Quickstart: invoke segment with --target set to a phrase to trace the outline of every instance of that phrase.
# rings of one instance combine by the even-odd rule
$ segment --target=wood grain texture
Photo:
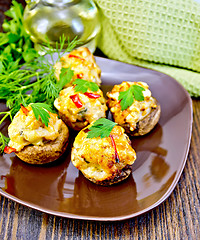
[[[124,221],[114,222],[98,222],[92,221],[76,220],[58,217],[43,213],[21,205],[1,196],[0,199],[0,239],[48,239],[171,239],[199,239],[200,233],[200,157],[200,100],[193,99],[194,116],[193,131],[190,149],[185,168],[177,185],[168,199],[152,211],[135,218]]]

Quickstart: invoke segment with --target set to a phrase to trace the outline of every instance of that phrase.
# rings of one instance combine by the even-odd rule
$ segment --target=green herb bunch
[[[22,5],[13,0],[11,8],[4,13],[11,20],[5,19],[3,25],[2,23],[3,32],[0,32],[0,73],[10,72],[14,70],[18,69],[19,65],[32,60],[37,53],[33,47],[33,44],[29,36],[26,32],[23,26],[23,14],[24,10]]]
[[[73,75],[73,71],[69,68],[64,68],[65,74],[60,75],[60,81],[57,81],[55,74],[55,70],[53,66],[56,62],[53,55],[55,53],[60,53],[58,59],[60,58],[61,50],[63,47],[66,39],[61,39],[61,49],[52,49],[50,45],[48,46],[49,50],[46,50],[47,56],[51,58],[51,64],[49,59],[44,56],[37,56],[31,63],[27,63],[18,66],[21,67],[9,73],[5,74],[5,72],[0,73],[0,99],[6,101],[6,105],[10,110],[13,116],[19,109],[22,103],[25,107],[30,103],[40,102],[44,102],[50,105],[52,105],[55,99],[58,95],[60,91],[66,83],[70,81]],[[66,51],[70,51],[74,48],[76,44],[76,39],[68,44]]]
[[[48,124],[46,116],[43,119],[44,110],[53,109],[53,103],[56,97],[58,97],[60,91],[66,83],[70,82],[74,72],[69,68],[65,68],[61,69],[60,80],[57,81],[55,74],[54,64],[59,60],[62,55],[73,50],[78,42],[75,38],[72,42],[67,41],[67,49],[63,49],[66,44],[66,38],[60,38],[60,41],[56,45],[55,50],[48,42],[44,47],[44,52],[47,53],[43,56],[39,55],[34,49],[30,38],[24,29],[22,21],[23,15],[23,7],[15,1],[13,1],[13,5],[10,10],[6,12],[6,15],[13,19],[9,21],[5,21],[3,25],[4,33],[0,33],[0,100],[4,101],[9,110],[6,112],[0,112],[1,117],[0,126],[8,116],[11,120],[14,115],[20,108],[20,103],[25,107],[31,103],[42,103],[42,105],[33,105],[33,109],[37,107],[36,114],[40,116],[45,125]],[[8,141],[7,137],[0,133],[0,152],[2,152]]]

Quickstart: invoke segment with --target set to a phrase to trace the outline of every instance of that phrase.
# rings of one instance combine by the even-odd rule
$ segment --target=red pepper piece
[[[86,134],[87,133],[91,130],[87,128],[83,130]]]
[[[92,99],[96,99],[102,96],[98,94],[95,94],[86,92],[83,94]]]
[[[78,95],[79,94],[74,94],[76,95],[71,95],[70,97],[76,106],[77,108],[81,108],[83,105]]]
[[[78,75],[77,73],[77,78],[82,79],[83,77],[83,73],[79,73]]]
[[[119,163],[120,159],[117,151],[116,145],[114,139],[112,135],[110,135],[112,146],[114,147],[115,153],[115,159],[116,163]]]
[[[16,152],[16,149],[11,147],[5,146],[4,151],[5,153],[9,154],[13,152]]]
[[[26,116],[28,115],[29,111],[28,109],[21,104],[20,103],[21,109]]]
[[[71,58],[75,58],[79,59],[83,61],[84,61],[86,60],[78,56],[71,54],[69,54],[68,57]]]

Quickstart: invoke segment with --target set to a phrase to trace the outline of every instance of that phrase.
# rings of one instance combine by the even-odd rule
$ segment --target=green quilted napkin
[[[100,14],[102,25],[102,32],[98,42],[98,46],[104,54],[113,59],[149,68],[163,72],[171,76],[181,83],[188,91],[192,97],[200,97],[200,3],[194,0],[157,0],[159,1],[151,0],[95,0],[96,3],[100,10]]]

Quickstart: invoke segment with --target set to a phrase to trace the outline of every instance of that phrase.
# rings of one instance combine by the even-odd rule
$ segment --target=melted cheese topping
[[[73,165],[85,174],[88,178],[92,178],[98,181],[102,181],[106,179],[112,178],[113,175],[117,173],[124,168],[127,164],[132,165],[136,158],[136,154],[134,150],[130,145],[128,136],[124,133],[124,129],[119,126],[115,126],[111,133],[113,138],[115,142],[116,148],[119,158],[119,162],[116,162],[115,155],[115,148],[114,148],[110,137],[103,138],[97,137],[99,138],[87,138],[87,131],[81,130],[75,139],[72,150],[72,154],[71,158]]]
[[[155,102],[155,100],[151,95],[151,91],[147,88],[149,88],[147,84],[143,82],[123,82],[119,85],[115,85],[112,90],[112,91],[107,93],[108,99],[107,103],[110,108],[110,110],[113,115],[115,122],[116,122],[121,125],[126,124],[128,123],[130,127],[130,131],[134,131],[136,127],[137,122],[143,119],[151,112],[152,108],[156,108],[157,106]],[[144,92],[143,90],[144,101],[140,101],[134,100],[133,104],[129,107],[126,109],[122,111],[118,97],[119,97],[119,92],[128,90],[128,88],[132,85],[138,85],[144,88],[145,90]]]
[[[101,84],[101,78],[100,80],[101,71],[97,64],[96,63],[94,57],[88,49],[89,48],[81,47],[79,48],[74,50],[69,54],[65,55],[61,58],[59,62],[58,62],[54,65],[56,78],[59,80],[59,76],[61,72],[61,68],[66,68],[70,67],[74,72],[74,75],[71,82],[64,87],[66,87],[70,86],[73,81],[78,78],[79,78],[92,82],[94,82],[99,85]]]
[[[94,93],[100,95],[100,97],[95,99],[90,98],[82,93],[80,92],[75,92],[74,87],[69,87],[62,90],[61,91],[58,98],[55,100],[54,105],[58,111],[65,115],[70,121],[70,122],[85,121],[87,122],[87,125],[92,122],[102,117],[106,117],[106,109],[107,111],[106,101],[101,90],[100,89],[96,92]],[[69,97],[74,95],[77,94],[82,104],[82,107],[78,108],[71,98]]]
[[[59,131],[61,128],[62,120],[58,119],[57,114],[50,113],[49,112],[50,116],[48,127],[47,127],[42,123],[40,119],[38,120],[37,121],[32,110],[31,106],[29,104],[29,106],[25,108],[29,111],[27,115],[20,109],[15,116],[12,122],[8,128],[8,134],[10,138],[9,145],[8,143],[9,146],[14,148],[18,151],[22,150],[24,147],[31,144],[39,146],[43,146],[45,141],[52,141],[56,139],[59,135]]]

